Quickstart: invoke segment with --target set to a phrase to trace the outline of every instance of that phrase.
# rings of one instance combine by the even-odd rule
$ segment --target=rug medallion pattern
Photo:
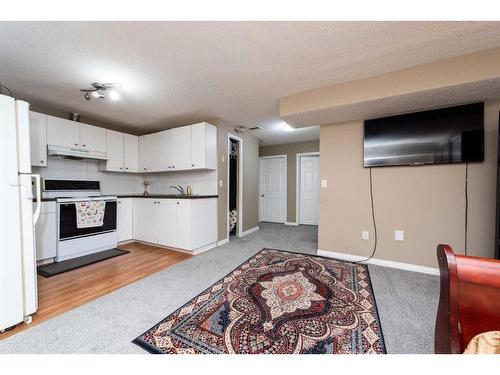
[[[321,257],[270,249],[263,249],[229,274],[133,341],[150,352],[171,354],[182,353],[276,354],[311,353],[347,354],[352,353],[386,353],[367,266]]]

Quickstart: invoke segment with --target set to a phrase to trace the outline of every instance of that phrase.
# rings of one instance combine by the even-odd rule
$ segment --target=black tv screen
[[[484,160],[484,103],[471,104],[368,120],[364,121],[364,167],[449,163],[475,162]]]

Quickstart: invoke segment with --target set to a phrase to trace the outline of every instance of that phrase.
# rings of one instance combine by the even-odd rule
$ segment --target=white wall
[[[162,194],[175,193],[177,192],[169,187],[171,185],[181,185],[184,187],[189,184],[193,190],[193,194],[217,194],[217,171],[198,171],[148,174],[132,174],[109,172],[102,172],[98,170],[98,161],[87,159],[77,160],[67,159],[56,157],[48,157],[48,167],[33,167],[33,173],[38,173],[44,178],[65,178],[96,179],[101,181],[101,192],[104,194],[142,194],[144,190],[143,182],[145,179],[150,182],[149,192],[155,194]]]

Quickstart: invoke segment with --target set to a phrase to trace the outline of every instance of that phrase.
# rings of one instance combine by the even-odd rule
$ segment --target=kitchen
[[[152,244],[158,257],[168,256],[178,262],[217,246],[217,201],[218,197],[217,152],[217,127],[211,124],[203,122],[139,136],[120,132],[77,121],[80,116],[73,114],[67,119],[29,110],[30,104],[2,95],[2,121],[9,124],[3,131],[2,138],[9,139],[16,135],[18,150],[3,149],[3,159],[24,165],[25,185],[33,178],[33,193],[22,193],[21,199],[28,203],[32,201],[32,213],[25,206],[26,216],[31,215],[36,223],[34,231],[29,231],[29,223],[22,226],[22,234],[34,237],[38,273],[46,278],[70,271],[83,273],[87,265],[126,254],[138,260],[137,248],[142,248],[146,259]],[[34,255],[29,261],[27,256],[32,248],[24,246],[22,255],[24,267],[8,277],[22,285],[25,302],[13,307],[10,315],[1,326],[3,331],[22,321],[30,323],[32,314],[39,309]],[[78,212],[91,204],[99,206],[101,216],[95,224],[81,223]],[[146,271],[114,286],[119,287],[154,272]],[[161,258],[154,258],[151,263],[162,264]],[[105,262],[100,265],[101,272],[113,272],[104,268]],[[10,265],[5,261],[2,270]]]

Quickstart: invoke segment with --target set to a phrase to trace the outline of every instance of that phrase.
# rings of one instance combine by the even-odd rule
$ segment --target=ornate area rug
[[[267,354],[320,353],[339,354],[362,353],[385,353],[385,346],[367,266],[321,257],[270,249],[264,249],[133,341],[151,353],[208,353]]]

